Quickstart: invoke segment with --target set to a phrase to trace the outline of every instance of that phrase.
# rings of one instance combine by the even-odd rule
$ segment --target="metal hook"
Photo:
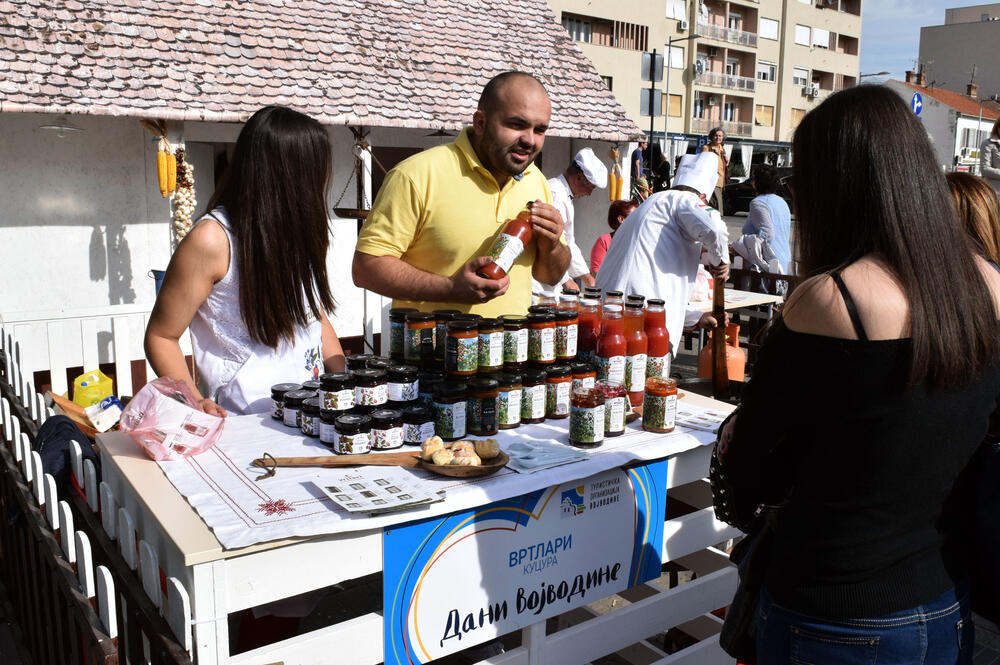
[[[264,473],[258,476],[255,480],[256,482],[275,476],[277,465],[276,459],[270,453],[264,453],[263,457],[256,459],[251,462],[252,466],[262,469]]]

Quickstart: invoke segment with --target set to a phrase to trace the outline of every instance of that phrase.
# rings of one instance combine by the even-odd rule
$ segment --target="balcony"
[[[691,124],[691,131],[694,133],[706,133],[712,129],[721,126],[727,135],[750,135],[752,132],[752,123],[748,122],[739,122],[725,121],[719,122],[718,120],[698,118],[693,118]]]
[[[757,46],[758,34],[730,28],[720,25],[707,23],[699,19],[698,24],[698,33],[703,37],[754,48]]]
[[[704,71],[700,74],[695,73],[694,82],[701,85],[750,92],[755,90],[756,79],[748,77],[729,75],[717,72]]]

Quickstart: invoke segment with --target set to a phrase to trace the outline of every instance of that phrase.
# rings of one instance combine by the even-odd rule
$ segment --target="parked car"
[[[752,183],[752,176],[741,182],[727,184],[723,190],[723,205],[725,214],[730,215],[740,212],[749,212],[750,201],[756,196]],[[792,172],[792,167],[778,167],[779,185],[776,193],[784,199],[791,209],[793,205],[793,196],[787,184]],[[759,166],[754,164],[751,168],[751,176]]]

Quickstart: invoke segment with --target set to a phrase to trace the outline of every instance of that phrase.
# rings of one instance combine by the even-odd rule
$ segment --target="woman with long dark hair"
[[[792,663],[874,663],[903,665],[972,663],[973,633],[968,599],[971,545],[969,462],[984,436],[1000,390],[1000,274],[972,252],[957,222],[946,184],[923,126],[894,91],[878,86],[857,86],[832,95],[803,119],[794,136],[794,189],[804,281],[791,296],[764,343],[739,411],[721,433],[719,451],[740,512],[753,511],[759,503],[784,503],[777,516],[772,555],[760,598],[757,651],[761,665]]]
[[[278,382],[307,380],[326,370],[343,369],[343,351],[325,313],[335,308],[325,266],[329,241],[326,200],[332,163],[331,146],[327,132],[316,120],[290,109],[270,105],[258,111],[247,121],[238,138],[232,160],[208,206],[209,211],[180,244],[172,258],[146,330],[146,355],[157,374],[185,381],[201,395],[204,409],[224,416],[227,409],[241,414],[259,412],[270,408],[270,386]],[[195,362],[203,392],[199,391],[185,363],[177,340],[190,326]]]

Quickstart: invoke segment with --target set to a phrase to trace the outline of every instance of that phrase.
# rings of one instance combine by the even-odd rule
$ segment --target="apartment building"
[[[919,71],[923,72],[930,87],[940,88],[964,95],[969,82],[977,84],[980,95],[987,98],[1000,93],[1000,3],[945,9],[945,21],[943,25],[922,27],[920,33],[919,58]]]
[[[634,121],[655,138],[684,136],[687,140],[703,136],[713,127],[723,126],[732,141],[760,146],[759,152],[773,151],[785,156],[795,127],[806,113],[829,94],[858,83],[862,0],[663,0],[654,3],[629,0],[596,3],[583,0],[548,0],[556,15],[594,65]],[[661,91],[660,117],[652,119],[641,111],[640,101],[651,85],[641,77],[642,52],[666,53],[669,72],[655,87]]]

